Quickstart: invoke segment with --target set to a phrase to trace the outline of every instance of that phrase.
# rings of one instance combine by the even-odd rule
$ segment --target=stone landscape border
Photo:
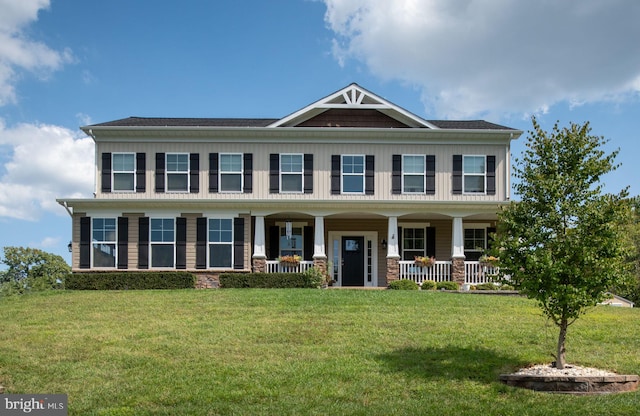
[[[614,393],[629,392],[637,390],[639,381],[639,375],[586,376],[552,376],[517,374],[502,374],[499,377],[502,382],[510,386],[524,388],[542,392],[570,394],[609,394]]]

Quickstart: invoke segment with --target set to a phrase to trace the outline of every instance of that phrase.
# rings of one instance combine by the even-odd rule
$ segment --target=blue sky
[[[591,121],[592,133],[609,139],[608,152],[620,147],[620,169],[604,178],[606,192],[616,192],[629,185],[631,195],[640,195],[640,165],[634,160],[640,153],[636,124],[640,114],[640,6],[636,0],[569,0],[561,2],[481,1],[257,0],[184,1],[138,0],[85,1],[79,0],[0,0],[0,246],[31,246],[59,254],[69,261],[70,217],[54,200],[58,197],[90,197],[93,190],[93,144],[77,127],[132,116],[205,117],[283,117],[353,82],[426,119],[482,119],[529,131],[533,114],[548,131],[558,119],[561,125]],[[523,151],[526,133],[512,147],[515,158]]]

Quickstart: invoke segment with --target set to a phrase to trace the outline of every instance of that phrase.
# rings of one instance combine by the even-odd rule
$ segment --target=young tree
[[[533,124],[522,160],[515,159],[514,175],[519,180],[513,187],[522,200],[512,202],[499,213],[499,229],[494,247],[500,259],[501,275],[510,277],[511,283],[530,298],[537,300],[545,315],[559,327],[555,366],[561,370],[566,365],[565,344],[568,327],[590,308],[605,298],[605,293],[624,277],[626,248],[621,237],[628,220],[629,211],[626,189],[615,195],[602,193],[601,177],[617,168],[614,161],[618,151],[607,155],[601,148],[607,140],[589,134],[591,130],[588,123],[581,125],[573,124],[560,130],[556,122],[550,135],[542,129],[534,117]]]

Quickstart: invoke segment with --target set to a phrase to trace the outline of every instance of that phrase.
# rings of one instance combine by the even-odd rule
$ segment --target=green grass
[[[75,292],[52,292],[0,300],[0,383],[11,393],[65,393],[69,395],[70,415],[536,415],[638,415],[640,393],[597,396],[550,395],[505,386],[498,381],[498,375],[532,363],[550,362],[558,331],[544,319],[533,302],[523,298],[413,291],[287,290],[226,290]],[[622,374],[640,374],[640,311],[600,306],[583,317],[568,331],[568,362],[613,370]]]

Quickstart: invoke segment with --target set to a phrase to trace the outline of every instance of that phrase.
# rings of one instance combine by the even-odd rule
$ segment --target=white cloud
[[[42,79],[46,79],[52,71],[58,70],[66,63],[73,61],[73,56],[70,50],[56,51],[42,43],[28,38],[24,31],[24,27],[37,19],[39,10],[48,8],[50,0],[0,0],[0,48],[0,106],[16,102],[15,85],[21,72],[26,71],[33,73]]]
[[[55,198],[66,197],[89,197],[93,191],[94,183],[94,143],[89,137],[79,137],[70,130],[55,125],[21,124],[7,129],[0,119],[0,159],[6,159],[4,171],[0,171],[0,217],[8,217],[29,220],[37,220],[43,210],[54,212],[63,216],[64,210],[56,203]]]
[[[558,102],[582,103],[629,98],[640,91],[640,2],[633,0],[581,0],[524,2],[516,0],[400,0],[388,1],[366,0],[324,0],[327,6],[325,18],[328,28],[334,32],[334,56],[342,66],[352,59],[364,62],[373,74],[383,79],[396,79],[419,88],[428,113],[441,117],[499,116],[509,114],[522,114],[541,111]]]

